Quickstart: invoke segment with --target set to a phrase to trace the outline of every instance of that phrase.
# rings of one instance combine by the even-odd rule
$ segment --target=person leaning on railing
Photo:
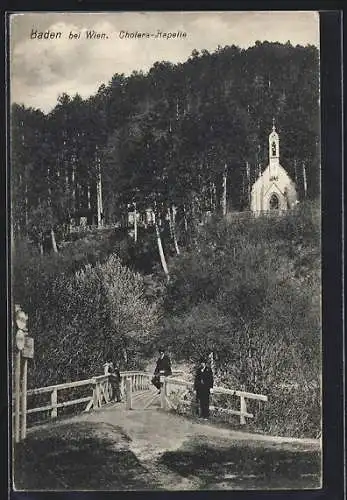
[[[110,384],[112,388],[112,396],[116,402],[121,402],[121,392],[120,388],[121,380],[120,372],[118,368],[113,366],[115,365],[111,362],[109,361],[104,364],[104,371],[105,375],[110,375],[109,380]]]
[[[169,376],[172,374],[171,363],[169,356],[165,353],[164,349],[160,348],[159,351],[159,357],[157,361],[155,370],[154,371],[154,375],[151,382],[157,388],[160,394],[162,385],[163,385],[159,378],[162,376]]]

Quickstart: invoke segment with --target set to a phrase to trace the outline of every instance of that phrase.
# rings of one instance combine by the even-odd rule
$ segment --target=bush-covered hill
[[[282,217],[238,218],[240,219],[214,221],[202,228],[196,238],[195,248],[181,255],[171,266],[171,278],[166,290],[164,305],[165,312],[160,341],[167,343],[177,359],[194,362],[202,354],[214,353],[218,381],[224,385],[269,395],[269,400],[265,412],[258,415],[260,427],[279,433],[316,435],[319,431],[320,423],[321,312],[320,249],[320,223],[319,208],[313,204],[303,204],[298,210]]]

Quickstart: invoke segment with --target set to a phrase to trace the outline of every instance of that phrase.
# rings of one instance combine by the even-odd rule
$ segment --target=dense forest
[[[11,109],[11,159],[13,298],[29,315],[29,331],[35,339],[35,358],[29,365],[29,387],[34,387],[92,376],[100,371],[105,358],[112,357],[122,369],[143,368],[161,344],[169,350],[174,363],[182,362],[192,367],[200,354],[215,353],[217,384],[268,394],[271,403],[261,414],[253,407],[256,427],[274,434],[318,436],[320,431],[320,311],[319,103],[319,54],[316,47],[264,42],[244,50],[235,46],[219,47],[214,53],[194,51],[182,65],[158,61],[147,73],[133,72],[129,77],[117,74],[88,99],[63,94],[49,114],[14,103]],[[300,204],[281,218],[253,217],[249,214],[249,188],[268,162],[268,137],[274,117],[280,138],[280,161],[297,185]],[[74,232],[72,224],[84,216],[92,227]],[[134,218],[129,229],[129,210],[140,215],[138,228]],[[148,208],[153,214],[150,225],[145,217]]]
[[[268,156],[267,141],[274,117],[280,137],[281,162],[297,185],[300,197],[304,196],[303,165],[307,179],[307,196],[314,199],[319,193],[319,56],[317,47],[263,42],[244,50],[235,46],[219,47],[214,53],[194,51],[186,62],[174,65],[168,62],[156,62],[147,74],[134,71],[129,77],[116,73],[107,85],[101,85],[96,95],[84,100],[79,96],[61,95],[55,108],[48,114],[14,104],[12,110],[12,154],[11,163],[14,231],[19,235],[28,235],[40,245],[47,234],[52,234],[58,243],[68,230],[68,223],[76,216],[96,214],[97,187],[102,185],[102,216],[104,222],[125,222],[129,204],[135,204],[139,214],[149,208],[154,212],[159,224],[171,212],[171,228],[183,220],[185,228],[205,211],[215,212],[222,209],[223,179],[227,185],[227,205],[230,210],[243,210],[249,208],[249,187],[267,163]],[[172,207],[177,207],[177,213],[172,214]]]

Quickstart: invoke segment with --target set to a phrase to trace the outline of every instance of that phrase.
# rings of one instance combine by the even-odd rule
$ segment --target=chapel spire
[[[278,174],[279,158],[279,137],[276,131],[275,123],[275,119],[273,116],[272,123],[272,130],[269,136],[269,158],[270,176],[275,178]]]

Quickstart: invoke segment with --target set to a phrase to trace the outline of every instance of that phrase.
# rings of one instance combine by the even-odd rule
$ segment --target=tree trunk
[[[90,186],[88,183],[87,190],[87,196],[88,210],[92,209],[91,208],[91,197]]]
[[[58,249],[57,247],[55,235],[54,230],[55,229],[51,228],[51,234],[52,248],[54,253],[58,253]]]
[[[171,237],[172,237],[177,255],[180,255],[180,251],[178,245],[175,228],[175,211],[173,206],[171,206],[169,210],[169,220]]]
[[[103,210],[102,191],[101,173],[99,168],[98,174],[97,187],[97,223],[99,228],[101,226],[103,222],[102,218]]]
[[[146,209],[144,213],[142,213],[143,217],[143,225],[146,230],[148,226],[147,213],[147,212]]]
[[[173,224],[172,217],[171,206],[168,210],[169,222],[170,235],[173,240]]]
[[[184,221],[185,231],[188,232],[188,226],[187,215],[186,206],[184,203],[183,205]]]
[[[222,208],[222,213],[225,218],[227,211],[227,165],[225,165],[223,175],[222,188],[223,186],[222,193],[222,204],[221,202]]]
[[[250,170],[250,166],[248,162],[246,162],[246,166],[247,184],[247,195],[248,207],[246,208],[250,209],[251,203],[251,187]]]
[[[154,215],[154,221],[157,239],[157,243],[161,262],[163,270],[167,278],[168,281],[169,279],[169,273],[167,265],[163,248],[160,233],[159,227],[157,222],[157,218],[155,214]]]
[[[296,189],[298,185],[297,172],[297,164],[295,159],[294,162],[294,169],[295,181]]]
[[[29,223],[28,212],[28,205],[29,207],[28,198],[28,185],[26,180],[25,182],[25,231],[27,238],[28,236],[28,227]]]
[[[216,187],[214,182],[212,182],[211,185],[211,211],[214,212],[216,211],[217,202]]]
[[[196,215],[195,204],[195,196],[193,196],[191,202],[191,219],[193,223],[193,224],[195,228],[195,219]]]
[[[213,185],[210,181],[209,190],[209,199],[210,211],[213,212]]]
[[[76,195],[75,176],[75,165],[73,160],[72,169],[72,175],[71,179],[72,189],[72,210],[75,211],[76,209]]]
[[[304,192],[304,196],[306,199],[307,193],[307,183],[306,170],[305,163],[302,164],[303,168],[303,178]]]
[[[138,235],[137,215],[137,209],[135,201],[134,203],[134,239],[135,243],[137,243]]]
[[[215,368],[214,357],[214,353],[212,352],[210,352],[209,356],[208,356],[210,364],[210,365],[213,375],[215,375]]]

